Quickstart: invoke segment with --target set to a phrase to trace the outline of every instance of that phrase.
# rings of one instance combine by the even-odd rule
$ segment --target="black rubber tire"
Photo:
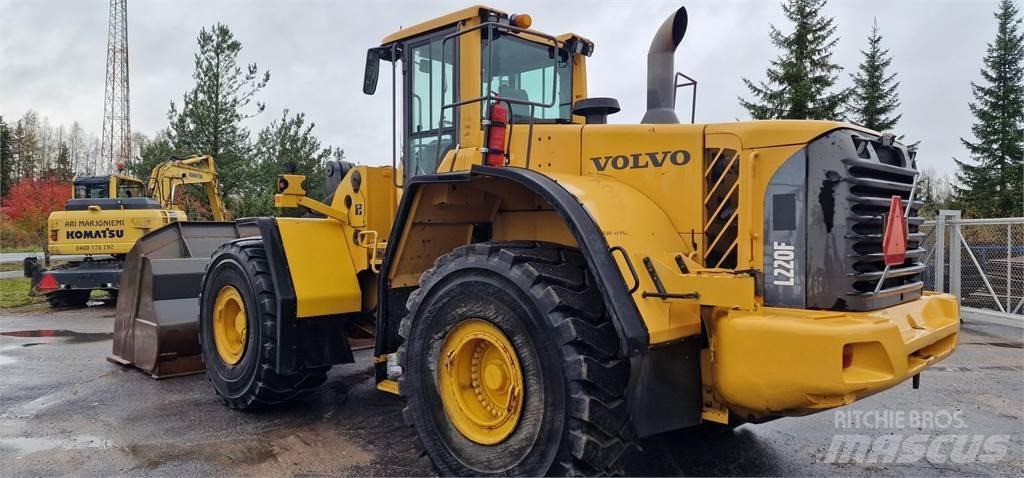
[[[91,290],[66,290],[48,293],[45,297],[48,304],[51,308],[76,308],[85,307],[91,295]]]
[[[620,475],[626,452],[636,441],[627,414],[626,395],[630,364],[619,356],[618,338],[582,256],[577,250],[547,243],[513,242],[508,243],[480,243],[461,247],[438,259],[432,268],[421,276],[419,288],[407,299],[408,314],[402,321],[399,333],[405,340],[398,353],[403,372],[399,381],[401,394],[408,399],[403,416],[415,432],[440,475],[499,475],[522,476],[557,475]],[[462,320],[472,318],[485,319],[500,328],[516,349],[524,379],[522,414],[514,431],[501,443],[487,447],[468,440],[449,422],[436,386],[437,355],[448,332]]]
[[[286,375],[274,372],[274,361],[277,351],[276,334],[278,319],[276,312],[276,296],[265,250],[259,238],[235,240],[222,245],[215,251],[204,275],[200,299],[200,341],[208,378],[225,405],[237,409],[252,409],[288,402],[314,390],[325,381],[328,367],[309,369]],[[217,352],[212,331],[212,310],[218,292],[227,285],[235,287],[242,297],[246,307],[248,336],[245,349],[239,362],[233,366],[225,363]]]

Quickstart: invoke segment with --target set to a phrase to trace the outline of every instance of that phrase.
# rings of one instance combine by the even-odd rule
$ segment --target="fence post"
[[[950,226],[950,242],[949,257],[950,267],[949,292],[959,300],[962,300],[961,291],[961,231],[960,227],[961,211],[957,210],[940,210],[940,215],[946,215]]]
[[[940,213],[936,218],[934,233],[935,237],[934,249],[935,265],[934,290],[940,293],[945,292],[945,230],[946,224],[944,215]]]

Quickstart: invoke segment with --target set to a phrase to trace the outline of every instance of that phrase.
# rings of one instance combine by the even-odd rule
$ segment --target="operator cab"
[[[144,185],[141,180],[131,177],[119,175],[106,175],[104,176],[92,176],[76,177],[73,181],[73,198],[77,199],[120,198],[133,198],[144,197]]]
[[[485,142],[491,111],[497,103],[504,105],[506,120],[493,122],[534,126],[583,123],[582,117],[572,115],[573,104],[586,96],[584,57],[593,53],[593,43],[572,33],[555,37],[529,29],[532,21],[528,15],[510,15],[490,8],[475,6],[407,28],[384,38],[381,46],[369,49],[364,80],[364,94],[375,94],[381,59],[392,63],[394,135],[401,127],[402,144],[393,136],[393,161],[397,163],[400,155],[406,181],[413,176],[437,173],[438,166],[449,152],[486,155]],[[401,119],[398,112],[399,94],[401,98]]]
[[[159,203],[153,199],[145,197],[145,186],[143,182],[136,178],[119,174],[112,175],[76,177],[73,181],[73,191],[72,198],[66,203],[65,210],[86,210],[93,206],[103,209],[160,209]]]

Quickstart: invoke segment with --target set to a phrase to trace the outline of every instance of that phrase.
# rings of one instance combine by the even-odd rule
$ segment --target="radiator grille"
[[[883,146],[876,141],[853,136],[857,154],[843,159],[847,174],[845,178],[848,204],[846,238],[850,243],[847,265],[847,275],[850,279],[848,295],[873,295],[878,281],[882,277],[885,266],[882,250],[882,245],[885,216],[889,211],[891,197],[895,195],[903,199],[905,208],[911,192],[915,171],[902,149]],[[922,202],[915,199],[908,220],[908,243],[906,259],[903,264],[891,267],[878,296],[902,294],[918,291],[923,287],[921,275],[926,267],[921,261],[926,252],[921,246],[925,234],[918,230],[923,221],[916,213]]]
[[[704,235],[705,239],[704,262],[705,267],[726,268],[735,268],[737,260],[738,216],[739,192],[739,154],[733,149],[709,148],[704,151],[704,208],[705,214]]]

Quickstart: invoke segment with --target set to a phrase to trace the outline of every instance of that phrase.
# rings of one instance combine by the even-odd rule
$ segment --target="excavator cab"
[[[90,176],[76,177],[73,181],[73,199],[94,199],[107,198],[111,199],[124,198],[136,198],[145,196],[145,184],[138,178],[117,174],[116,175]]]
[[[145,183],[137,178],[120,174],[112,174],[112,175],[76,177],[72,182],[72,198],[66,203],[65,210],[87,210],[91,205],[103,209],[160,209],[159,203],[147,197]]]

